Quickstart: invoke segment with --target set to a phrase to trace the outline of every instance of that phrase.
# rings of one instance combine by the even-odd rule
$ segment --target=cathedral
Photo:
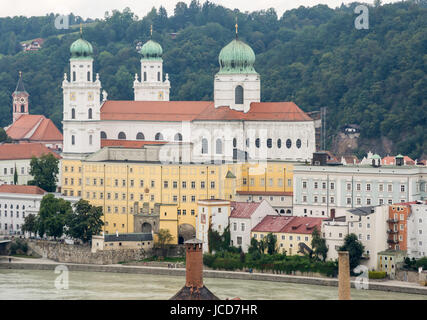
[[[143,141],[148,144],[160,144],[190,147],[187,162],[210,163],[214,162],[263,160],[292,161],[309,161],[315,151],[315,122],[293,102],[261,102],[260,76],[254,68],[255,54],[250,46],[238,39],[236,27],[236,37],[219,52],[219,70],[213,79],[214,93],[214,101],[169,101],[171,84],[168,75],[163,73],[163,50],[160,44],[152,40],[147,41],[140,50],[141,60],[141,73],[135,75],[134,86],[134,100],[128,101],[108,100],[107,92],[101,89],[100,75],[93,73],[93,46],[81,37],[70,46],[70,75],[64,74],[63,87],[63,157],[70,159],[83,159],[99,150],[104,146],[125,144],[131,141]]]

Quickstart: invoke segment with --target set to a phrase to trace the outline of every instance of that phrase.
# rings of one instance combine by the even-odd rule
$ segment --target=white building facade
[[[293,214],[299,216],[330,217],[334,212],[337,217],[345,214],[348,209],[366,206],[371,206],[404,202],[426,199],[427,167],[419,166],[400,166],[375,167],[367,165],[327,166],[305,165],[294,165],[294,187]]]
[[[410,258],[419,258],[427,256],[427,204],[420,202],[421,203],[411,204],[411,212],[408,219],[407,224],[408,228],[407,243],[407,253]]]
[[[250,247],[251,237],[251,231],[257,224],[261,222],[264,217],[268,215],[278,215],[274,208],[265,200],[258,202],[235,202],[231,204],[231,213],[229,219],[230,227],[231,245],[237,247],[241,247],[244,252],[248,252],[248,248]]]

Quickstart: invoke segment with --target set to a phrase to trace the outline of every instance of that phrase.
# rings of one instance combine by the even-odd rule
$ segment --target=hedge
[[[386,272],[380,271],[369,271],[369,279],[384,279],[386,276]]]

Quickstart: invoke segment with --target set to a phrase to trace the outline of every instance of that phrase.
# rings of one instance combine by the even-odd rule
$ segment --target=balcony
[[[396,219],[388,219],[387,222],[390,223],[396,223],[399,221]]]
[[[391,229],[389,229],[388,228],[387,233],[392,234],[396,234],[399,232]]]
[[[387,242],[393,244],[397,244],[400,242],[398,240],[392,239],[388,239]]]

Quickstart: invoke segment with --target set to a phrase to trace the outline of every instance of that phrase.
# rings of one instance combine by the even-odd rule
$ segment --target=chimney
[[[185,242],[186,252],[186,282],[184,287],[176,294],[170,300],[219,300],[203,283],[203,244],[201,240],[195,238]]]
[[[347,251],[339,251],[338,254],[338,266],[339,270],[338,279],[339,283],[338,284],[338,299],[341,300],[350,300],[350,290],[351,286],[350,281],[350,275],[349,256],[349,252]]]
[[[202,243],[200,240],[195,239],[192,242],[188,241],[185,243],[186,251],[186,286],[195,288],[199,289],[199,288],[203,287],[203,264]]]

